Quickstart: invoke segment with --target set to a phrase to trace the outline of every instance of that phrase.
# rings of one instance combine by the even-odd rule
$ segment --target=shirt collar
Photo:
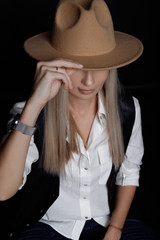
[[[106,111],[104,105],[104,98],[102,92],[101,92],[99,93],[98,94],[98,107],[97,116],[99,121],[102,126],[104,126],[104,124],[106,121]]]
[[[97,117],[99,122],[102,128],[103,127],[106,125],[106,113],[104,105],[104,98],[102,92],[99,92],[98,95],[98,106]],[[69,141],[69,123],[67,120],[67,128],[66,141],[70,142]]]

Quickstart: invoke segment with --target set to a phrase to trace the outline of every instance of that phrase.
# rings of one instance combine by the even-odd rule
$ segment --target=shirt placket
[[[90,197],[91,179],[91,168],[89,162],[90,164],[89,154],[87,150],[83,151],[83,154],[81,154],[80,165],[80,206],[81,216],[83,220],[86,220],[91,219],[91,214]]]

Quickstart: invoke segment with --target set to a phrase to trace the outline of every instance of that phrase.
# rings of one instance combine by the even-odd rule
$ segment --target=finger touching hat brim
[[[111,51],[107,53],[102,55],[92,56],[79,56],[71,55],[67,53],[59,51],[52,47],[50,43],[50,32],[45,32],[37,35],[28,39],[24,43],[24,49],[30,56],[39,61],[46,61],[53,60],[59,58],[70,59],[77,62],[81,63],[84,67],[84,69],[91,69],[95,70],[102,69],[108,69],[119,68],[129,64],[133,62],[140,57],[143,51],[143,45],[140,40],[133,36],[122,32],[115,31],[116,47]]]

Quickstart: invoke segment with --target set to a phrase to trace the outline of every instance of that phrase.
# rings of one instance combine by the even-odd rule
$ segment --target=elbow
[[[0,195],[0,202],[5,201],[9,199],[10,198],[2,195]]]
[[[13,197],[17,192],[19,190],[17,188],[13,189],[9,191],[10,190],[6,191],[2,188],[0,186],[0,201],[6,201]]]
[[[10,178],[10,181],[6,181],[6,178],[2,179],[4,178],[1,178],[0,185],[0,201],[4,201],[8,200],[14,196],[18,191],[22,183],[22,181],[20,182],[21,181],[17,181],[17,182]],[[8,180],[8,177],[7,178]]]
[[[0,200],[1,202],[6,201],[13,197],[15,194],[16,193],[12,194],[0,194]]]
[[[1,201],[6,201],[10,199],[10,198],[14,196],[14,194],[0,193],[0,201],[3,202]]]
[[[4,201],[8,200],[10,197],[4,194],[0,193],[0,200],[1,202]]]

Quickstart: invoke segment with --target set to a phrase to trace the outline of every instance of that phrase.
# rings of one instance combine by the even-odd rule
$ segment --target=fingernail
[[[83,65],[78,63],[79,67],[85,67]]]

